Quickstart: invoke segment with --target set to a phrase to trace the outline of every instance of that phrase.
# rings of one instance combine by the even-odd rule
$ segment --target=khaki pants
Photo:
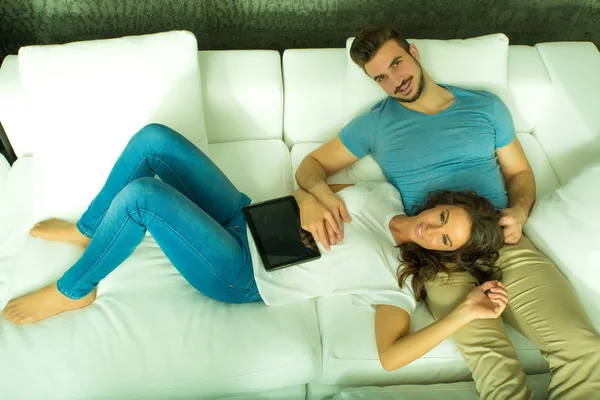
[[[593,326],[569,283],[555,266],[535,248],[527,238],[523,237],[517,245],[505,245],[501,251],[498,264],[502,271],[502,280],[509,293],[509,303],[502,316],[504,321],[519,331],[537,346],[549,363],[552,377],[549,390],[550,399],[600,399],[600,335]],[[501,319],[473,321],[452,336],[471,370],[482,399],[529,399],[533,396],[526,384],[525,374],[508,337]],[[439,276],[437,280],[426,285],[428,307],[436,320],[447,314],[478,284],[468,273],[456,273],[448,283],[444,281],[445,276]]]

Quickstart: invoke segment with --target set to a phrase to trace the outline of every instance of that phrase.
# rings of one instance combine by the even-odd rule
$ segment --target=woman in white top
[[[383,366],[387,369],[396,368],[418,358],[473,318],[496,318],[506,306],[507,293],[499,281],[482,283],[491,276],[503,236],[497,224],[498,215],[487,200],[472,194],[446,193],[432,197],[422,212],[411,218],[404,214],[398,192],[388,183],[362,183],[339,191],[354,221],[345,227],[345,241],[315,261],[269,273],[265,272],[247,229],[241,208],[252,201],[244,194],[239,192],[211,160],[183,136],[163,125],[150,124],[134,135],[115,164],[104,186],[76,224],[54,219],[41,222],[30,230],[32,236],[48,240],[72,242],[85,247],[83,255],[57,282],[32,293],[10,301],[3,310],[3,316],[18,324],[32,323],[69,310],[85,307],[95,301],[97,284],[128,258],[149,231],[170,261],[193,287],[206,295],[219,300],[239,303],[263,300],[269,306],[335,293],[348,293],[376,307],[376,336]],[[476,271],[482,282],[450,315],[417,332],[409,334],[410,314],[423,294],[422,286],[429,276],[445,265]],[[301,212],[314,198],[300,189],[296,194]],[[405,266],[399,269],[399,257],[402,252]]]

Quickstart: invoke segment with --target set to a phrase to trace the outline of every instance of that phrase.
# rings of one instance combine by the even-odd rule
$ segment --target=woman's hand
[[[486,282],[472,290],[467,296],[465,300],[458,306],[468,315],[469,319],[494,319],[501,315],[508,303],[508,293],[505,287],[500,281],[495,280]]]

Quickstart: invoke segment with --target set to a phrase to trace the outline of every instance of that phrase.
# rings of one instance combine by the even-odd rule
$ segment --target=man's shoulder
[[[447,86],[459,100],[462,105],[470,109],[478,109],[486,112],[487,113],[491,113],[497,103],[503,103],[499,96],[489,91],[481,89],[469,89],[450,86]]]
[[[373,115],[374,116],[380,116],[385,113],[396,109],[391,107],[395,104],[393,104],[395,101],[392,97],[388,96],[383,99],[379,101],[374,105],[370,108],[369,113]]]
[[[445,86],[452,91],[455,96],[457,96],[477,101],[478,100],[488,101],[497,99],[499,97],[493,93],[483,89],[470,89],[453,86]]]

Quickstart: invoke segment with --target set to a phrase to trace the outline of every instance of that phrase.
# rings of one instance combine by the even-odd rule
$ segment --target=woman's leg
[[[73,308],[71,304],[90,295],[98,283],[133,253],[138,244],[143,240],[146,230],[150,232],[168,258],[190,284],[206,295],[219,300],[239,303],[260,300],[255,281],[250,258],[243,214],[239,212],[231,217],[230,223],[224,227],[183,194],[165,183],[153,178],[140,178],[130,183],[115,197],[81,258],[54,285],[10,302],[3,312],[8,319],[18,323],[34,322]]]
[[[242,206],[250,203],[250,199],[238,190],[211,160],[191,142],[171,128],[158,124],[150,124],[142,129],[132,137],[115,164],[105,184],[76,225],[77,231],[65,232],[69,227],[56,220],[45,221],[32,229],[32,235],[50,240],[73,239],[80,239],[87,245],[86,239],[78,236],[78,231],[87,238],[92,238],[115,197],[128,183],[143,177],[153,177],[157,175],[164,182],[176,189],[201,208],[222,226],[227,225],[233,216],[237,215]]]

